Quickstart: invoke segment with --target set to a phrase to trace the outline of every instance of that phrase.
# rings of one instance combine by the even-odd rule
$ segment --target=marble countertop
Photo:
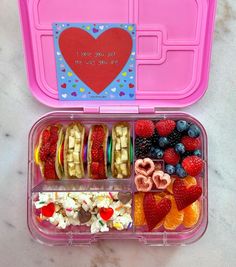
[[[209,226],[207,232],[199,242],[187,247],[147,247],[135,241],[105,241],[97,243],[90,248],[84,247],[49,247],[40,245],[32,239],[27,229],[26,214],[27,152],[27,136],[30,128],[39,116],[50,110],[50,109],[38,103],[31,95],[27,87],[17,6],[16,1],[1,0],[0,13],[0,105],[0,141],[1,155],[0,168],[1,172],[0,187],[0,266],[17,267],[40,266],[87,266],[91,267],[124,266],[182,266],[208,266],[221,267],[236,266],[236,225],[235,221],[236,217],[235,193],[236,189],[236,136],[236,106],[236,0],[219,0],[215,37],[213,51],[209,89],[203,99],[193,106],[184,110],[191,113],[201,121],[207,130],[209,139]]]

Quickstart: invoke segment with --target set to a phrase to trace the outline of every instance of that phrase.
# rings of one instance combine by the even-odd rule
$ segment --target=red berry
[[[45,129],[42,134],[42,144],[44,144],[48,142],[50,138],[50,131],[47,129]]]
[[[143,200],[143,206],[144,212],[148,227],[149,231],[153,230],[158,223],[164,219],[164,218],[169,212],[171,208],[171,202],[169,199],[165,198],[164,198],[157,204],[153,194],[151,193],[146,193]]]
[[[45,161],[46,160],[48,155],[49,155],[50,151],[50,143],[44,143],[46,144],[42,144],[42,146],[40,148],[39,152],[39,156],[41,161]]]
[[[93,162],[98,162],[99,160],[99,150],[97,148],[93,148],[91,151],[91,157]]]
[[[192,176],[196,176],[200,174],[203,168],[203,160],[197,156],[188,156],[183,160],[182,165],[188,175]]]
[[[99,162],[104,162],[104,149],[105,148],[101,147],[100,146],[98,154],[99,160]]]
[[[157,131],[160,136],[165,137],[172,133],[174,130],[176,125],[175,121],[171,120],[164,119],[159,121],[158,121],[155,126]]]
[[[175,180],[173,184],[173,192],[176,203],[178,210],[181,210],[192,204],[194,202],[200,197],[202,193],[202,189],[200,186],[196,185],[192,186],[188,188],[185,185],[184,181],[180,179],[175,179]]]
[[[54,203],[49,203],[48,205],[41,208],[41,212],[43,216],[47,217],[51,217],[54,213],[55,211],[55,207]]]
[[[153,136],[154,132],[154,123],[150,120],[138,120],[135,125],[135,134],[140,137],[145,138],[149,138]]]
[[[105,171],[105,167],[103,163],[100,163],[99,166],[99,178],[101,179],[105,179],[106,177]]]
[[[166,164],[177,165],[180,160],[180,155],[176,152],[174,148],[168,148],[164,151],[163,160],[164,160]]]
[[[99,172],[99,163],[97,162],[92,162],[91,167],[91,174],[93,175],[97,175]]]
[[[50,151],[50,156],[53,156],[53,158],[56,154],[57,146],[58,145],[54,144],[52,146],[51,144]]]
[[[52,125],[50,129],[51,134],[57,134],[58,130],[58,127],[54,125]]]
[[[188,136],[184,136],[183,138],[182,136],[181,142],[185,147],[186,151],[192,151],[197,149],[200,148],[201,144],[201,140],[200,137],[196,138],[193,138]]]
[[[44,173],[45,179],[56,179],[58,178],[55,170],[55,160],[51,158],[48,158],[45,163],[44,168]]]

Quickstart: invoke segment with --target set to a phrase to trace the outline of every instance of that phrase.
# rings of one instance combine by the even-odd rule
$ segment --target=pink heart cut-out
[[[155,169],[155,165],[154,163],[151,159],[147,158],[143,159],[138,159],[135,163],[135,173],[137,174],[141,174],[145,176],[151,176]]]
[[[135,176],[135,184],[138,191],[143,192],[147,192],[151,190],[153,185],[153,181],[152,181],[151,177],[148,177],[141,174],[139,174]]]
[[[171,178],[169,174],[165,173],[162,171],[155,171],[153,174],[152,179],[157,189],[166,189],[169,185],[171,182]]]

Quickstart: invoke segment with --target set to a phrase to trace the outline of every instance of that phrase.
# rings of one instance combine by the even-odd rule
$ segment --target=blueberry
[[[176,143],[175,150],[178,154],[184,154],[185,152],[185,147],[182,143],[178,143],[177,145]]]
[[[190,126],[188,131],[188,135],[193,138],[195,138],[199,136],[200,134],[200,130],[198,126],[194,124]]]
[[[160,137],[159,142],[159,146],[163,148],[167,146],[169,143],[168,139],[165,137]]]
[[[152,158],[157,159],[161,159],[162,158],[164,154],[163,150],[162,150],[158,148],[152,148],[150,153]]]
[[[192,153],[196,156],[201,157],[202,153],[201,150],[198,149],[196,150]]]
[[[179,163],[175,166],[176,170],[180,168],[182,168],[181,163],[180,165]]]
[[[189,125],[186,121],[182,120],[178,120],[180,121],[177,121],[176,127],[179,132],[183,132],[188,130],[189,126]]]
[[[166,165],[165,169],[167,173],[171,175],[175,173],[175,167],[173,165],[167,164],[169,165]]]
[[[176,173],[180,178],[184,178],[188,175],[187,174],[183,167],[181,165],[180,167],[176,169]]]

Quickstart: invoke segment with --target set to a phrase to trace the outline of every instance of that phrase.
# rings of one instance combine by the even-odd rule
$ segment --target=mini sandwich
[[[63,168],[61,162],[63,159],[63,152],[61,152],[61,147],[63,144],[64,136],[62,127],[59,123],[55,125],[50,125],[45,128],[41,133],[39,137],[39,142],[35,149],[34,156],[35,162],[40,168],[41,173],[43,178],[48,179],[61,179],[63,176]]]
[[[88,173],[89,178],[96,179],[106,179],[107,177],[107,149],[108,133],[108,129],[106,125],[102,124],[100,125],[93,125],[90,130],[88,140],[88,151],[87,155]]]
[[[131,173],[130,152],[130,127],[128,123],[126,122],[119,122],[113,126],[112,133],[112,148],[111,165],[112,177],[120,179],[129,177]]]
[[[85,128],[82,124],[78,122],[74,122],[69,125],[68,126],[66,130],[64,145],[64,171],[65,177],[70,179],[73,178],[82,178],[85,176],[84,167],[83,156],[84,150]]]

